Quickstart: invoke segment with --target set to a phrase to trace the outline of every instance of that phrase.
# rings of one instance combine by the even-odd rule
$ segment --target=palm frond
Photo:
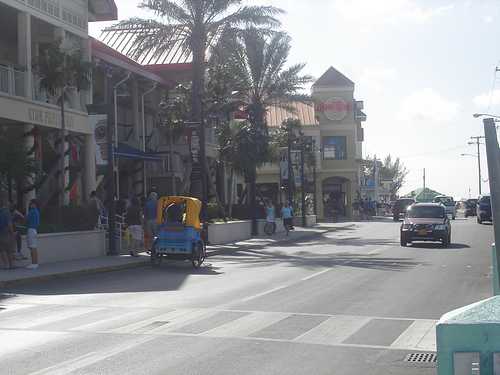
[[[169,22],[173,22],[186,25],[191,23],[192,19],[191,15],[184,9],[176,3],[172,1],[164,0],[144,0],[138,7],[143,9],[147,9],[153,12],[158,16],[165,17]]]

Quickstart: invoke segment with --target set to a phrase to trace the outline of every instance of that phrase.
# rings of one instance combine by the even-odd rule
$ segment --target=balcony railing
[[[18,96],[22,97],[26,96],[25,88],[26,72],[19,70],[13,68],[13,67],[2,65],[0,65],[0,92],[8,94],[14,96]]]

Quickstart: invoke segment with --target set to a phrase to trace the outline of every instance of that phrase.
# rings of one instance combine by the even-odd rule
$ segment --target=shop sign
[[[93,132],[95,145],[96,165],[99,166],[103,166],[107,165],[108,161],[107,133],[107,115],[89,115],[89,121],[90,127]]]
[[[326,118],[332,121],[340,121],[346,118],[347,114],[352,110],[352,103],[349,103],[343,99],[338,97],[334,97],[327,100],[317,103],[316,102],[315,109],[316,111],[325,114]]]

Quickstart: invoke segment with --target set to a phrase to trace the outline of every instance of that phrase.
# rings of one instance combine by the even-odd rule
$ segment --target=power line
[[[493,96],[495,91],[497,79],[497,72],[499,72],[500,70],[498,66],[496,66],[493,73],[493,77],[491,86],[490,90],[490,94],[489,96],[487,112],[489,112],[491,108],[493,100]],[[499,63],[498,65],[500,65],[500,60]]]
[[[400,156],[400,159],[407,159],[424,156],[439,154],[446,152],[454,151],[463,148],[465,148],[463,144],[462,145],[454,146],[449,148],[432,151],[423,153]]]

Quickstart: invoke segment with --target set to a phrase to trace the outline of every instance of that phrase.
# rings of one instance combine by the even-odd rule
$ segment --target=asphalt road
[[[472,219],[453,222],[453,245],[448,249],[426,244],[405,248],[399,246],[399,225],[390,221],[355,223],[346,228],[304,239],[297,243],[288,242],[272,247],[227,248],[222,254],[211,258],[203,269],[194,272],[188,264],[169,264],[157,269],[143,268],[57,280],[5,290],[0,296],[0,364],[2,374],[218,374],[301,374],[436,374],[435,364],[406,362],[405,358],[410,353],[435,351],[434,325],[441,315],[453,309],[489,297],[491,280],[490,245],[493,240],[492,226],[476,224]]]

